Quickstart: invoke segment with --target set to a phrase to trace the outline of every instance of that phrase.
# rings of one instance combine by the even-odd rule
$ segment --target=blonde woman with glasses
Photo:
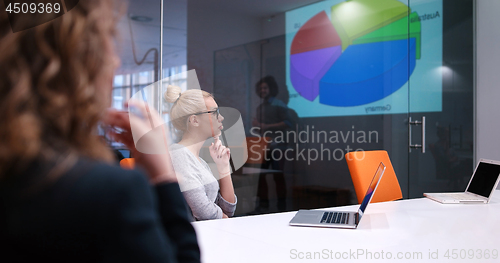
[[[182,134],[182,139],[177,143],[171,145],[170,150],[173,164],[183,194],[196,220],[220,219],[233,216],[237,202],[231,177],[229,160],[231,151],[221,143],[219,137],[223,128],[222,122],[225,118],[220,114],[218,106],[211,94],[201,90],[189,90],[182,92],[178,86],[169,86],[164,96],[166,101],[173,104],[170,113],[172,125]],[[205,141],[213,136],[214,142],[210,145],[209,150],[218,170],[218,181],[214,176],[208,164],[200,156],[200,151]]]

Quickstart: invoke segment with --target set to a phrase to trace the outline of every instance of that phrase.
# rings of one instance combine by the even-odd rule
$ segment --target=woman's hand
[[[231,170],[229,162],[230,155],[230,151],[228,147],[223,146],[219,138],[215,136],[214,141],[209,148],[210,154],[213,159],[216,163],[219,174],[219,178],[220,192],[221,196],[227,201],[235,204],[236,200],[234,192],[234,188],[230,174],[231,174]],[[223,219],[224,218],[227,217],[227,215],[223,215]]]
[[[102,121],[114,129],[108,134],[116,141],[125,144],[138,164],[146,170],[148,176],[153,183],[168,182],[176,182],[177,180],[171,161],[167,146],[168,131],[166,126],[162,124],[161,117],[143,102],[135,101],[129,101],[128,106],[130,113],[111,109],[107,111]]]
[[[230,172],[229,157],[230,159],[230,149],[226,147],[223,145],[218,137],[214,137],[214,141],[209,148],[210,154],[217,166],[218,171],[220,176],[223,177],[224,175],[228,175]]]

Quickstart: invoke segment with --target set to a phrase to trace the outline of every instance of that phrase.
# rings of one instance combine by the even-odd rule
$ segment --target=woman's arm
[[[108,194],[114,198],[108,214],[110,223],[108,239],[104,243],[107,247],[103,256],[110,262],[200,262],[200,254],[196,239],[196,234],[187,217],[187,212],[176,183],[163,183],[157,186],[155,192],[144,176],[134,171],[121,173],[119,178],[108,189]]]
[[[154,123],[158,124],[163,123],[158,114],[149,108],[149,114],[146,110],[148,106],[144,106],[144,104],[136,101],[130,100],[126,106],[129,108],[129,112],[122,112],[111,109],[107,111],[103,117],[102,121],[114,129],[107,133],[116,141],[125,144],[132,154],[136,163],[144,169],[151,182],[155,184],[162,182],[172,183],[177,181],[173,168],[167,146],[168,130],[165,125],[161,125],[153,127],[146,116],[150,116]],[[135,142],[134,137],[140,138]],[[140,145],[140,150],[136,149]]]
[[[219,172],[222,178],[221,177],[219,181],[220,189],[220,195],[227,201],[231,203],[235,203],[236,201],[235,193],[234,192],[234,188],[232,180],[230,173],[230,169],[228,169],[228,171],[223,174],[224,173]]]
[[[208,166],[204,167],[188,150],[183,148],[176,149],[175,146],[171,148],[172,154],[172,160],[175,172],[179,181],[180,186],[182,193],[194,216],[197,220],[218,219],[223,218],[223,210],[215,202],[219,188],[217,181],[213,177]]]
[[[220,193],[223,198],[230,203],[236,203],[236,198],[234,192],[234,188],[231,176],[231,171],[229,163],[230,151],[228,147],[223,146],[219,138],[215,138],[215,142],[209,147],[211,156],[216,164],[219,174]]]
[[[184,191],[182,193],[194,216],[198,220],[202,220],[219,219],[223,218],[223,212],[221,208],[212,200],[208,197],[205,191],[205,186],[201,185],[201,186]],[[213,189],[215,192],[217,188],[217,181],[210,183],[214,185],[207,185],[207,187]]]
[[[177,254],[177,260],[180,262],[200,262],[200,252],[197,241],[195,230],[189,221],[189,212],[185,201],[179,188],[179,185],[175,183],[162,183],[155,186],[159,202],[159,210],[163,226],[171,240],[174,240],[173,245]]]

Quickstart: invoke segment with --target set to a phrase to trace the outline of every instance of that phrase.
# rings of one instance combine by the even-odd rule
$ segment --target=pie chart
[[[299,29],[293,38],[290,49],[290,79],[294,88],[300,96],[310,101],[315,101],[319,96],[319,103],[332,106],[349,107],[367,104],[383,99],[397,91],[406,83],[416,67],[416,62],[421,56],[421,26],[417,12],[412,12],[408,6],[396,0],[384,0],[380,1],[364,0],[353,0],[332,6],[330,16],[324,10],[318,13],[305,22]]]

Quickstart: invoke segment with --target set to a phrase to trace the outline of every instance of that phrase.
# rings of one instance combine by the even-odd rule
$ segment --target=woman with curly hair
[[[8,262],[34,262],[43,259],[60,262],[199,262],[199,251],[194,230],[189,221],[187,207],[180,191],[168,152],[161,154],[143,154],[135,149],[131,134],[131,124],[139,127],[144,124],[141,118],[106,109],[110,103],[114,71],[120,63],[114,50],[115,30],[121,5],[111,0],[86,0],[80,2],[70,11],[47,23],[43,14],[29,19],[9,19],[3,5],[0,14],[0,124],[0,243],[2,247],[2,259]],[[123,170],[113,164],[113,154],[97,135],[98,121],[120,128],[122,132],[111,134],[115,139],[124,143],[134,152],[137,163],[143,167],[146,175],[137,170]],[[141,104],[131,104],[140,113],[145,111]],[[13,33],[12,28],[29,28]]]

